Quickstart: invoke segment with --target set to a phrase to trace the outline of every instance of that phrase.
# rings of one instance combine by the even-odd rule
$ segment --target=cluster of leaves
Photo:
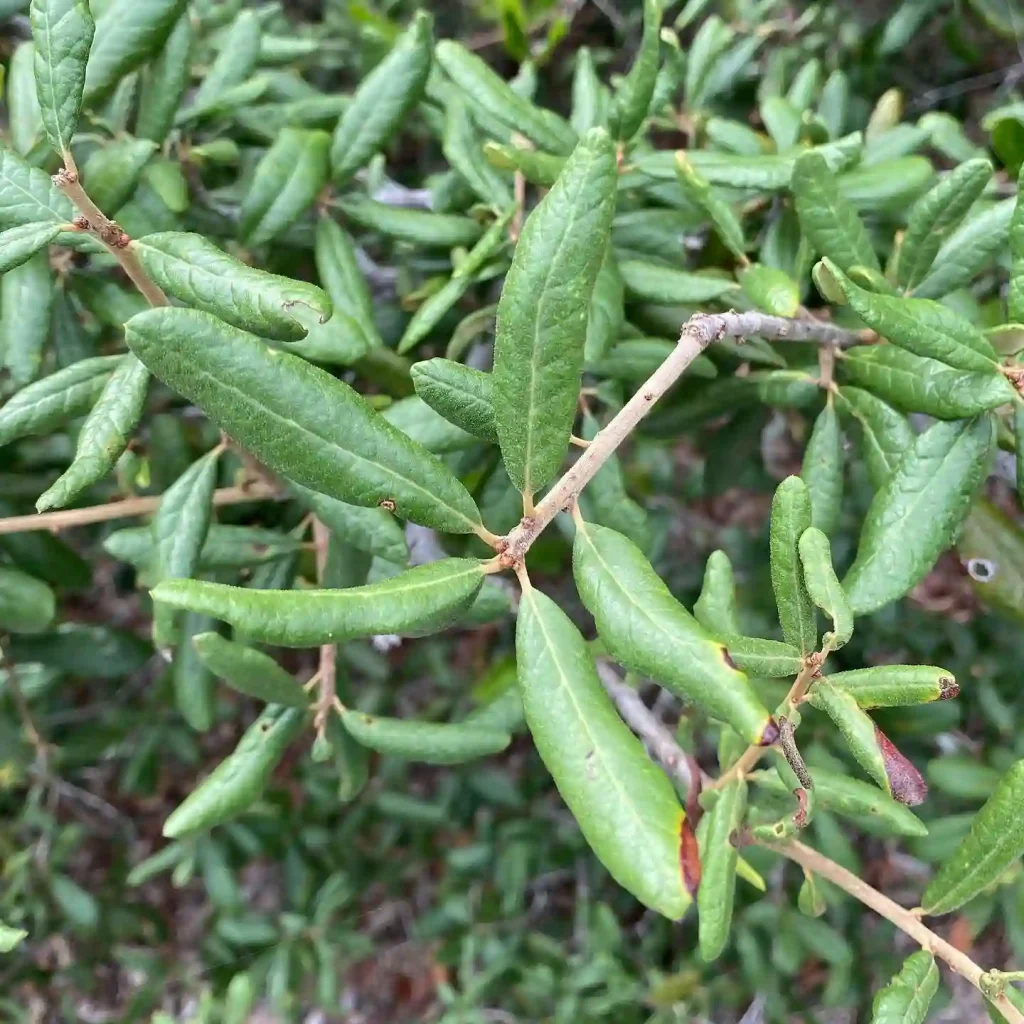
[[[884,622],[954,544],[980,594],[994,607],[1021,615],[1024,540],[983,489],[998,449],[1014,454],[1024,490],[1024,219],[1006,107],[991,134],[1001,172],[948,114],[903,123],[895,90],[867,109],[822,48],[827,12],[785,22],[775,3],[749,4],[739,30],[693,2],[667,27],[662,0],[645,0],[634,60],[607,84],[590,49],[575,53],[569,111],[539,103],[539,63],[526,58],[511,82],[418,10],[400,31],[370,18],[379,58],[345,95],[328,88],[332,68],[363,37],[290,27],[277,7],[178,0],[31,0],[31,38],[13,52],[5,87],[10,127],[0,153],[1,454],[12,516],[26,496],[70,526],[151,510],[147,524],[101,530],[102,546],[152,598],[150,636],[58,617],[93,580],[92,566],[53,535],[0,531],[0,624],[4,637],[4,788],[23,808],[4,850],[1,944],[22,958],[58,915],[82,933],[145,934],[134,909],[113,914],[70,870],[82,832],[48,814],[55,796],[122,820],[112,803],[63,777],[106,758],[121,761],[120,792],[179,797],[159,829],[168,841],[130,869],[130,887],[200,876],[220,916],[203,952],[219,969],[198,1018],[240,1021],[264,991],[282,1011],[337,1006],[340,971],[368,953],[352,871],[330,848],[370,843],[375,853],[411,829],[422,846],[451,820],[489,819],[461,862],[484,873],[492,920],[520,912],[537,868],[579,856],[581,838],[615,883],[660,918],[633,962],[643,984],[608,966],[624,935],[608,906],[581,907],[596,965],[550,962],[565,955],[528,933],[514,996],[524,1013],[587,1020],[650,999],[670,1013],[734,1006],[736,993],[661,969],[678,951],[669,922],[696,917],[695,944],[704,963],[727,954],[780,1020],[793,1002],[781,983],[812,955],[827,964],[826,1005],[855,1004],[878,978],[857,977],[838,863],[858,866],[848,832],[906,839],[939,867],[920,896],[923,915],[979,907],[979,927],[1004,908],[1024,846],[1024,774],[1013,711],[993,692],[985,714],[1004,740],[982,775],[940,757],[927,773],[939,790],[985,803],[978,813],[920,819],[926,780],[889,736],[932,736],[957,724],[940,709],[972,662],[949,643],[892,643],[908,663],[877,663],[860,639],[867,615]],[[748,580],[770,579],[773,608],[751,615],[725,549],[710,555],[692,614],[658,571],[670,523],[630,495],[639,484],[679,501],[672,451],[684,434],[701,442],[704,494],[751,474],[765,488],[757,446],[787,422],[809,427],[801,465],[774,489],[765,545],[740,563]],[[98,681],[128,676],[157,684],[133,720],[84,737],[72,723],[107,713],[93,701],[36,719],[65,677]],[[510,964],[508,947],[463,939],[442,997],[449,1021],[470,1020]],[[667,773],[643,724],[615,705],[616,688],[645,681],[683,701],[676,751],[690,771]],[[479,760],[534,748],[576,824],[551,837],[531,825],[527,797],[546,800],[543,778],[517,787]],[[876,1021],[922,1022],[939,981],[931,947],[912,956],[875,1002]],[[380,653],[401,638],[447,685],[442,699],[413,710],[383,684],[398,671]],[[259,854],[284,865],[289,910],[245,912],[238,867]],[[736,890],[737,875],[759,890],[782,854],[803,864],[803,883],[783,907]],[[442,167],[411,188],[387,178],[383,157],[413,139]],[[448,669],[460,636],[478,645],[491,669],[469,702]],[[420,935],[444,938],[476,913],[457,880],[450,898]],[[756,69],[758,130],[730,115],[729,94]],[[501,5],[509,52],[527,58],[529,12]],[[1006,977],[989,972],[983,994],[1014,1013]],[[282,762],[304,798],[288,800],[269,785]],[[407,766],[466,764],[466,775],[419,775]],[[808,50],[764,48],[774,32],[794,34]],[[809,869],[796,834],[811,836],[824,868]],[[162,993],[144,990],[133,1013],[149,1013]],[[191,782],[161,778],[168,757]],[[556,20],[537,59],[559,46]]]

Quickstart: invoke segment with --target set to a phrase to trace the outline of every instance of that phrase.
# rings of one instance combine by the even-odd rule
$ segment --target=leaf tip
[[[939,693],[939,699],[943,700],[955,698],[959,695],[960,687],[953,676],[943,676],[938,679]]]
[[[875,725],[875,735],[883,760],[885,770],[890,786],[892,798],[908,806],[915,806],[921,804],[927,796],[928,788],[923,776],[916,768],[896,747],[879,728]]]
[[[760,746],[771,746],[779,739],[780,731],[775,719],[770,716],[763,730],[758,741]]]
[[[691,897],[695,898],[699,888],[701,877],[701,865],[698,844],[695,833],[688,818],[684,815],[680,823],[680,867],[684,886]]]

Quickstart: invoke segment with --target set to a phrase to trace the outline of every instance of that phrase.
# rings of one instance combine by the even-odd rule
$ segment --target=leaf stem
[[[813,341],[837,345],[849,340],[849,332],[825,322],[807,319],[792,319],[768,315],[756,311],[742,312],[731,311],[718,314],[695,313],[683,327],[675,349],[610,422],[598,433],[571,468],[565,473],[539,503],[507,537],[504,551],[512,565],[521,560],[536,538],[561,510],[568,509],[586,485],[665,393],[671,388],[694,359],[715,341],[756,335],[768,340],[790,340]]]
[[[782,843],[760,843],[767,848],[777,852],[799,864],[805,869],[823,877],[885,918],[910,937],[925,950],[945,961],[952,969],[985,994],[983,986],[984,971],[972,960],[922,923],[914,913],[899,905],[846,869],[815,850],[795,840]],[[1024,1016],[1004,995],[986,996],[1010,1024],[1024,1024]]]
[[[96,205],[81,184],[78,170],[70,153],[64,153],[65,165],[52,179],[81,213],[72,224],[77,230],[87,232],[101,243],[114,257],[129,278],[151,306],[169,306],[169,301],[162,291],[150,278],[129,245],[131,240],[116,223],[106,216]]]
[[[319,653],[319,666],[316,675],[318,682],[318,694],[314,709],[314,727],[318,737],[323,737],[327,724],[329,715],[334,711],[338,701],[336,694],[337,656],[337,647],[335,643],[321,645]],[[319,518],[314,516],[312,522],[318,584],[324,587],[324,576],[327,563],[330,535],[327,528]]]
[[[89,507],[47,513],[0,518],[0,535],[43,530],[56,531],[93,523],[145,515],[155,511],[162,501],[162,495],[129,498]],[[264,483],[255,483],[250,485],[222,488],[214,492],[213,503],[217,507],[270,499],[279,499],[284,496],[275,489]]]

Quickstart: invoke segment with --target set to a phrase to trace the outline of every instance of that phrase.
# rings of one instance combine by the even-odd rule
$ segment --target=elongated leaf
[[[299,358],[269,348],[257,338],[228,326],[209,314],[193,310],[162,308],[135,315],[124,328],[129,346],[163,380],[209,413],[228,434],[255,454],[270,469],[283,472],[305,486],[354,505],[373,506],[389,500],[400,515],[449,532],[473,532],[480,516],[468,492],[443,464],[381,418],[348,386]]]
[[[135,127],[136,136],[162,143],[170,132],[189,81],[194,34],[191,19],[186,11],[178,19],[157,56],[150,64],[143,76]]]
[[[824,532],[812,526],[801,535],[798,546],[806,589],[815,605],[827,614],[833,624],[833,632],[824,634],[823,647],[833,650],[839,649],[848,642],[853,633],[854,621],[846,596],[833,568],[831,550],[828,539]]]
[[[826,677],[829,683],[853,696],[860,707],[867,709],[878,707],[899,707],[953,698],[959,694],[959,688],[952,673],[945,669],[933,666],[920,665],[881,665],[831,674]]]
[[[1024,318],[1024,201],[1021,197],[1024,191],[1021,187],[1021,181],[1024,181],[1024,164],[1018,183],[1018,192],[1009,229],[1009,244],[1012,261],[1007,300],[1007,314],[1009,322],[1021,322]]]
[[[580,135],[603,123],[608,97],[598,75],[591,50],[585,46],[576,51],[572,84],[572,111],[570,121],[574,130]]]
[[[414,386],[419,397],[448,420],[477,437],[493,443],[497,443],[491,375],[447,359],[436,358],[414,364],[411,373]]]
[[[216,58],[210,66],[191,100],[191,104],[197,106],[207,105],[227,89],[240,84],[250,77],[259,60],[262,30],[259,17],[254,10],[242,10],[224,36]]]
[[[917,438],[885,485],[876,494],[863,525],[856,558],[842,584],[855,615],[875,611],[906,593],[929,572],[941,552],[951,544],[970,508],[975,492],[986,475],[992,443],[992,424],[987,418],[936,424]]]
[[[980,158],[966,161],[954,170],[916,203],[911,211],[907,229],[900,246],[896,272],[896,281],[903,289],[912,289],[925,278],[944,240],[957,226],[984,189],[991,177],[992,167],[987,160]]]
[[[475,282],[474,278],[501,247],[506,237],[508,227],[518,208],[514,204],[498,217],[455,269],[449,282],[438,292],[428,298],[411,319],[398,345],[398,353],[406,353],[426,337]]]
[[[162,833],[168,838],[176,838],[213,827],[245,811],[258,800],[269,780],[270,775],[287,748],[301,731],[305,716],[302,710],[270,705],[245,733],[232,753],[177,807],[164,824]]]
[[[35,61],[35,45],[31,40],[17,44],[7,67],[5,87],[5,98],[8,114],[8,133],[14,149],[32,164],[38,165],[47,154],[48,148],[44,136],[41,108],[38,98],[34,71]]]
[[[656,264],[633,260],[622,260],[619,265],[626,289],[634,298],[648,302],[665,305],[687,305],[703,303],[724,297],[737,290],[737,283],[727,278],[676,270]]]
[[[967,218],[947,239],[940,249],[926,277],[914,290],[915,296],[923,298],[940,298],[970,283],[979,272],[991,264],[1006,247],[1015,200],[1011,197]]]
[[[153,592],[154,600],[211,615],[226,622],[257,641],[295,647],[320,645],[351,637],[390,633],[435,632],[447,624],[470,604],[484,581],[483,564],[469,559],[445,559],[409,570],[376,583],[340,590],[281,591],[252,589],[194,580],[174,580],[161,583]]]
[[[109,378],[100,396],[79,432],[74,460],[68,469],[36,502],[37,511],[63,507],[89,486],[103,478],[114,466],[127,446],[142,416],[149,382],[149,374],[145,366],[135,358],[128,358],[119,364]]]
[[[1024,536],[1015,522],[1001,509],[980,497],[974,504],[965,522],[958,542],[957,551],[971,581],[972,589],[986,605],[1013,619],[1024,618]]]
[[[484,157],[491,166],[501,170],[521,173],[527,182],[546,188],[550,187],[555,183],[565,164],[565,157],[555,155],[512,145],[505,145],[489,140],[483,143],[482,150]]]
[[[637,546],[611,529],[580,521],[573,549],[574,576],[583,602],[594,617],[599,634],[611,654],[628,669],[648,675],[717,718],[730,724],[749,743],[772,743],[778,734],[775,724],[754,693],[746,676],[731,664],[725,646],[713,639],[670,593]]]
[[[974,819],[969,832],[952,856],[944,861],[939,871],[926,888],[922,901],[923,910],[929,914],[945,914],[962,906],[993,882],[1024,853],[1024,760],[1019,760],[1009,770]]]
[[[428,246],[447,248],[474,244],[484,232],[479,223],[470,217],[394,207],[362,197],[350,196],[339,200],[337,204],[347,218],[360,226],[406,242]]]
[[[842,439],[838,417],[830,400],[817,418],[804,455],[801,477],[806,485],[810,496],[812,516],[811,523],[825,534],[831,534],[836,529],[841,513],[843,486],[843,462]]]
[[[715,550],[707,559],[700,595],[694,607],[694,616],[701,625],[712,634],[741,634],[736,603],[735,584],[732,565],[725,551]]]
[[[342,716],[344,727],[357,742],[377,752],[429,764],[457,764],[499,752],[507,747],[512,738],[509,733],[468,723],[436,723],[413,721],[371,715],[347,709]]]
[[[685,817],[667,777],[649,760],[640,743],[622,723],[599,680],[582,635],[556,604],[533,587],[524,592],[518,620],[516,642],[518,679],[527,723],[540,755],[591,848],[619,884],[646,905],[675,920],[681,917],[691,902],[680,861]]]
[[[808,698],[810,704],[828,715],[842,734],[854,758],[886,793],[892,794],[889,777],[877,737],[877,728],[873,721],[859,706],[854,698],[847,692],[834,686],[824,678],[813,685]]]
[[[785,641],[805,655],[816,649],[818,638],[814,606],[804,584],[798,548],[799,539],[812,524],[812,513],[810,493],[805,483],[798,477],[791,476],[782,482],[776,490],[772,505],[770,536],[770,556],[772,584]]]
[[[913,441],[914,435],[905,417],[879,398],[869,392],[856,387],[842,386],[836,391],[836,406],[841,413],[855,420],[859,427],[863,452],[873,487],[877,490],[886,482],[904,453]]]
[[[0,233],[0,275],[6,274],[10,271],[24,264],[36,253],[55,240],[60,231],[60,224],[52,222],[41,222],[22,225],[10,228]]]
[[[484,156],[480,139],[465,104],[457,94],[446,106],[443,150],[446,160],[460,175],[479,199],[503,209],[508,208],[512,201],[512,193],[509,182]]]
[[[85,83],[85,71],[96,25],[85,0],[33,0],[30,7],[30,16],[35,47],[35,79],[44,128],[51,145],[60,154],[68,153],[79,115]]]
[[[823,809],[858,820],[871,820],[883,825],[895,835],[912,836],[925,836],[929,832],[924,824],[908,807],[886,795],[875,786],[844,774],[812,766],[810,773],[813,781],[816,804]],[[790,794],[791,790],[775,770],[754,772],[748,777],[757,785],[779,795]]]
[[[984,373],[959,370],[937,360],[923,357],[891,345],[876,345],[846,350],[842,363],[844,371],[853,382],[873,392],[888,403],[908,412],[920,412],[937,418],[950,420],[974,416],[1014,400],[1015,390],[1001,373]]]
[[[435,54],[438,63],[463,94],[474,110],[479,109],[488,117],[526,136],[540,148],[558,154],[569,153],[577,143],[576,134],[568,124],[555,113],[538,107],[517,93],[480,58],[453,40],[442,40],[436,45]]]
[[[213,523],[208,527],[197,567],[203,570],[232,568],[240,569],[278,560],[301,549],[301,544],[295,537],[265,528],[221,525]],[[148,575],[157,563],[157,547],[154,532],[150,527],[129,527],[115,531],[107,536],[103,543],[104,549],[114,557],[129,562]]]
[[[580,142],[555,185],[525,222],[498,306],[493,375],[495,422],[503,457],[514,486],[529,496],[548,483],[564,460],[575,413],[583,367],[588,307],[607,244],[615,205],[616,171],[614,146],[605,130],[595,128]]]
[[[109,377],[125,360],[125,355],[96,357],[79,361],[21,390],[0,409],[0,446],[24,435],[47,433],[91,409],[103,391]]]
[[[389,53],[361,83],[337,125],[331,146],[330,158],[333,180],[342,185],[373,157],[397,133],[409,111],[420,100],[430,71],[432,50],[432,18],[426,11],[420,11]]]
[[[95,25],[95,33],[86,69],[84,96],[86,105],[93,105],[103,101],[111,94],[124,76],[142,64],[164,44],[186,6],[186,0],[148,0],[143,5],[134,0],[111,0],[104,8]]]
[[[697,897],[699,920],[699,948],[702,959],[707,962],[717,959],[723,950],[728,939],[733,915],[738,849],[735,840],[745,817],[747,798],[747,782],[741,777],[733,777],[720,791],[720,795],[710,812],[705,842],[702,848],[701,879]]]
[[[757,677],[766,678],[783,678],[796,675],[803,666],[803,657],[796,647],[780,641],[714,631],[714,638],[725,646],[730,657],[741,670]]]
[[[792,317],[796,315],[800,305],[800,289],[796,282],[784,271],[759,264],[753,264],[738,274],[742,289],[747,298],[759,309],[773,315]]]
[[[300,708],[309,708],[310,697],[293,677],[267,655],[241,644],[227,640],[213,631],[192,636],[192,643],[206,668],[237,691],[268,703]]]
[[[615,139],[627,141],[632,138],[640,128],[650,108],[658,73],[660,28],[663,14],[662,0],[644,0],[643,8],[644,22],[642,39],[634,61],[627,75],[621,80],[612,97],[608,122],[609,130]]]
[[[93,200],[101,209],[116,211],[132,196],[140,180],[144,168],[156,148],[154,141],[127,138],[113,142],[95,150],[90,156],[82,171],[83,182]]]
[[[711,187],[707,181],[693,166],[684,151],[678,151],[676,155],[676,163],[679,180],[683,193],[690,202],[704,210],[723,243],[741,261],[745,260],[745,246],[742,228],[730,206],[712,192]]]
[[[250,187],[242,203],[239,222],[241,237],[250,245],[262,245],[272,240],[293,224],[312,204],[328,179],[330,138],[325,131],[284,127],[256,168]]]
[[[873,1002],[873,1012],[871,1024],[923,1024],[927,1015],[928,1008],[939,984],[939,972],[933,955],[925,950],[921,950],[906,959],[901,968],[888,985],[877,993]]]
[[[438,413],[416,395],[411,395],[389,405],[381,414],[382,418],[411,438],[415,438],[422,447],[436,455],[443,455],[471,448],[476,444],[476,438]]]
[[[853,266],[862,266],[878,271],[880,267],[867,233],[854,207],[840,194],[839,185],[822,156],[812,151],[800,156],[793,168],[792,187],[801,228],[817,252],[828,257],[845,272]]]
[[[6,147],[0,146],[0,227],[10,227],[29,224],[54,223],[62,225],[69,225],[75,215],[73,205],[56,187],[49,176],[39,168],[31,166]]]
[[[131,248],[148,274],[162,290],[193,307],[204,310],[237,327],[271,338],[287,341],[304,337],[310,323],[328,319],[333,311],[331,301],[321,289],[307,283],[276,275],[243,264],[214,245],[201,235],[191,233],[164,232],[145,236],[131,243]]]
[[[975,326],[948,307],[932,300],[901,298],[871,293],[855,285],[826,259],[827,266],[851,307],[864,322],[882,337],[915,354],[937,360],[960,370],[993,374],[998,372],[997,354],[984,334]]]
[[[911,155],[869,164],[863,163],[840,174],[837,183],[841,197],[862,213],[897,213],[909,207],[917,198],[934,184],[936,176],[930,161],[924,157]]]
[[[183,615],[177,630],[172,630],[170,621],[166,627],[172,644],[176,643],[170,673],[175,706],[191,729],[200,733],[206,732],[211,728],[214,718],[214,681],[211,673],[200,659],[192,643],[193,636],[214,626],[214,622],[208,617],[189,612]],[[158,619],[153,623],[156,636]]]
[[[605,356],[618,339],[625,319],[624,302],[624,285],[613,248],[610,244],[606,251],[594,285],[588,316],[584,351],[585,365],[590,366]]]
[[[0,630],[17,633],[38,633],[46,630],[54,618],[56,607],[56,598],[51,588],[41,581],[17,569],[0,566]]]
[[[3,341],[3,365],[9,371],[11,380],[17,388],[32,382],[39,374],[44,349],[50,334],[51,316],[55,298],[55,281],[46,252],[40,251],[0,278],[0,337]]]

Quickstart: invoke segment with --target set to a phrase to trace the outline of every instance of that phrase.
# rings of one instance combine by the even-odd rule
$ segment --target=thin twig
[[[669,776],[675,780],[685,789],[687,806],[695,804],[701,788],[701,773],[693,760],[676,741],[672,733],[647,707],[636,690],[621,679],[617,671],[607,660],[598,658],[596,664],[598,675],[603,686],[616,705],[624,721],[643,742],[653,758],[659,762]]]
[[[670,355],[609,423],[599,432],[573,466],[564,474],[543,499],[504,540],[500,549],[507,563],[513,565],[522,559],[536,538],[561,510],[569,508],[580,492],[656,403],[675,383],[692,361],[714,342],[728,338],[739,339],[756,335],[768,340],[788,339],[838,344],[848,341],[849,332],[827,323],[804,319],[789,319],[755,312],[729,312],[718,314],[696,314],[684,325],[678,344]]]
[[[162,495],[129,498],[95,506],[47,513],[0,518],[0,535],[44,530],[54,532],[79,526],[100,522],[146,515],[155,511],[162,501]],[[221,488],[214,492],[213,504],[218,507],[270,499],[279,500],[286,496],[266,484],[254,483],[252,485]]]
[[[834,884],[888,920],[918,943],[922,948],[943,960],[955,971],[984,993],[982,978],[985,972],[972,960],[930,929],[912,912],[901,906],[829,858],[797,841],[788,841],[780,844],[763,844]],[[1024,1015],[1011,1004],[1004,994],[989,999],[1010,1024],[1024,1024]]]
[[[329,716],[337,704],[336,689],[337,647],[333,642],[320,646],[318,676],[318,695],[314,710],[314,727],[318,737],[323,736]],[[327,527],[315,516],[312,521],[317,573],[318,582],[323,585],[327,562],[330,534]]]

